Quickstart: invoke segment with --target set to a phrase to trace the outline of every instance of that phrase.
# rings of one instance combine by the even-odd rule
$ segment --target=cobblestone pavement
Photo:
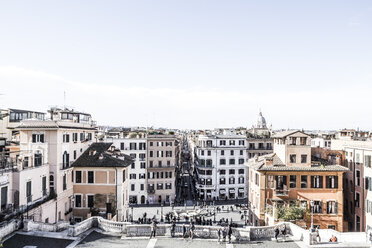
[[[4,247],[7,248],[23,248],[28,246],[33,247],[33,246],[39,248],[51,248],[49,247],[58,248],[64,248],[74,241],[72,240],[60,239],[43,237],[26,235],[19,234],[15,234],[15,235],[11,237],[4,242]]]

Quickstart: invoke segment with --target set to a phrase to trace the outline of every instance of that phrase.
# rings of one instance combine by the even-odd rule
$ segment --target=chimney
[[[271,157],[267,157],[269,158],[265,158],[265,166],[273,166],[273,158]]]

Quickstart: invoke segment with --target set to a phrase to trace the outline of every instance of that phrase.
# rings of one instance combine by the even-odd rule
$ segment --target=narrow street
[[[192,167],[190,159],[189,148],[186,137],[182,141],[181,161],[179,171],[180,171],[178,179],[177,190],[177,198],[176,200],[178,204],[182,204],[193,205],[194,203],[193,201],[196,199],[195,184],[193,181],[193,174]]]

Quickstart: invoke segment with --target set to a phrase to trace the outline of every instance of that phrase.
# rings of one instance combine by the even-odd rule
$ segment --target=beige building
[[[291,206],[300,208],[303,212],[298,224],[308,228],[312,225],[310,216],[313,212],[314,220],[314,226],[333,229],[340,231],[344,231],[343,209],[343,175],[348,169],[340,165],[313,163],[311,160],[311,139],[309,135],[299,131],[287,131],[273,135],[274,141],[274,153],[262,156],[249,160],[248,164],[249,172],[249,188],[250,220],[253,225],[271,225],[285,218],[285,210]]]
[[[128,167],[133,161],[129,156],[118,153],[112,145],[112,143],[93,143],[73,164],[74,184],[73,188],[74,192],[74,208],[73,210],[74,220],[78,222],[92,215],[100,215],[106,218],[121,221],[130,219],[128,211],[128,204],[129,198],[127,189],[128,187]]]
[[[156,203],[173,202],[175,198],[175,172],[179,157],[178,141],[175,135],[159,134],[155,135],[147,135],[147,181],[148,203],[151,204]]]

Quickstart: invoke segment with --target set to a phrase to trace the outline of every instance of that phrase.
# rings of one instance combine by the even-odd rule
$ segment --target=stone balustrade
[[[17,220],[12,220],[7,224],[0,228],[0,238],[2,239],[6,236],[15,231],[18,230],[19,227],[21,222]]]
[[[66,229],[70,226],[69,222],[65,221],[60,221],[55,224],[45,223],[41,222],[37,222],[30,220],[26,219],[25,221],[24,219],[24,226],[23,230],[26,231],[35,231],[54,232],[58,232]]]

